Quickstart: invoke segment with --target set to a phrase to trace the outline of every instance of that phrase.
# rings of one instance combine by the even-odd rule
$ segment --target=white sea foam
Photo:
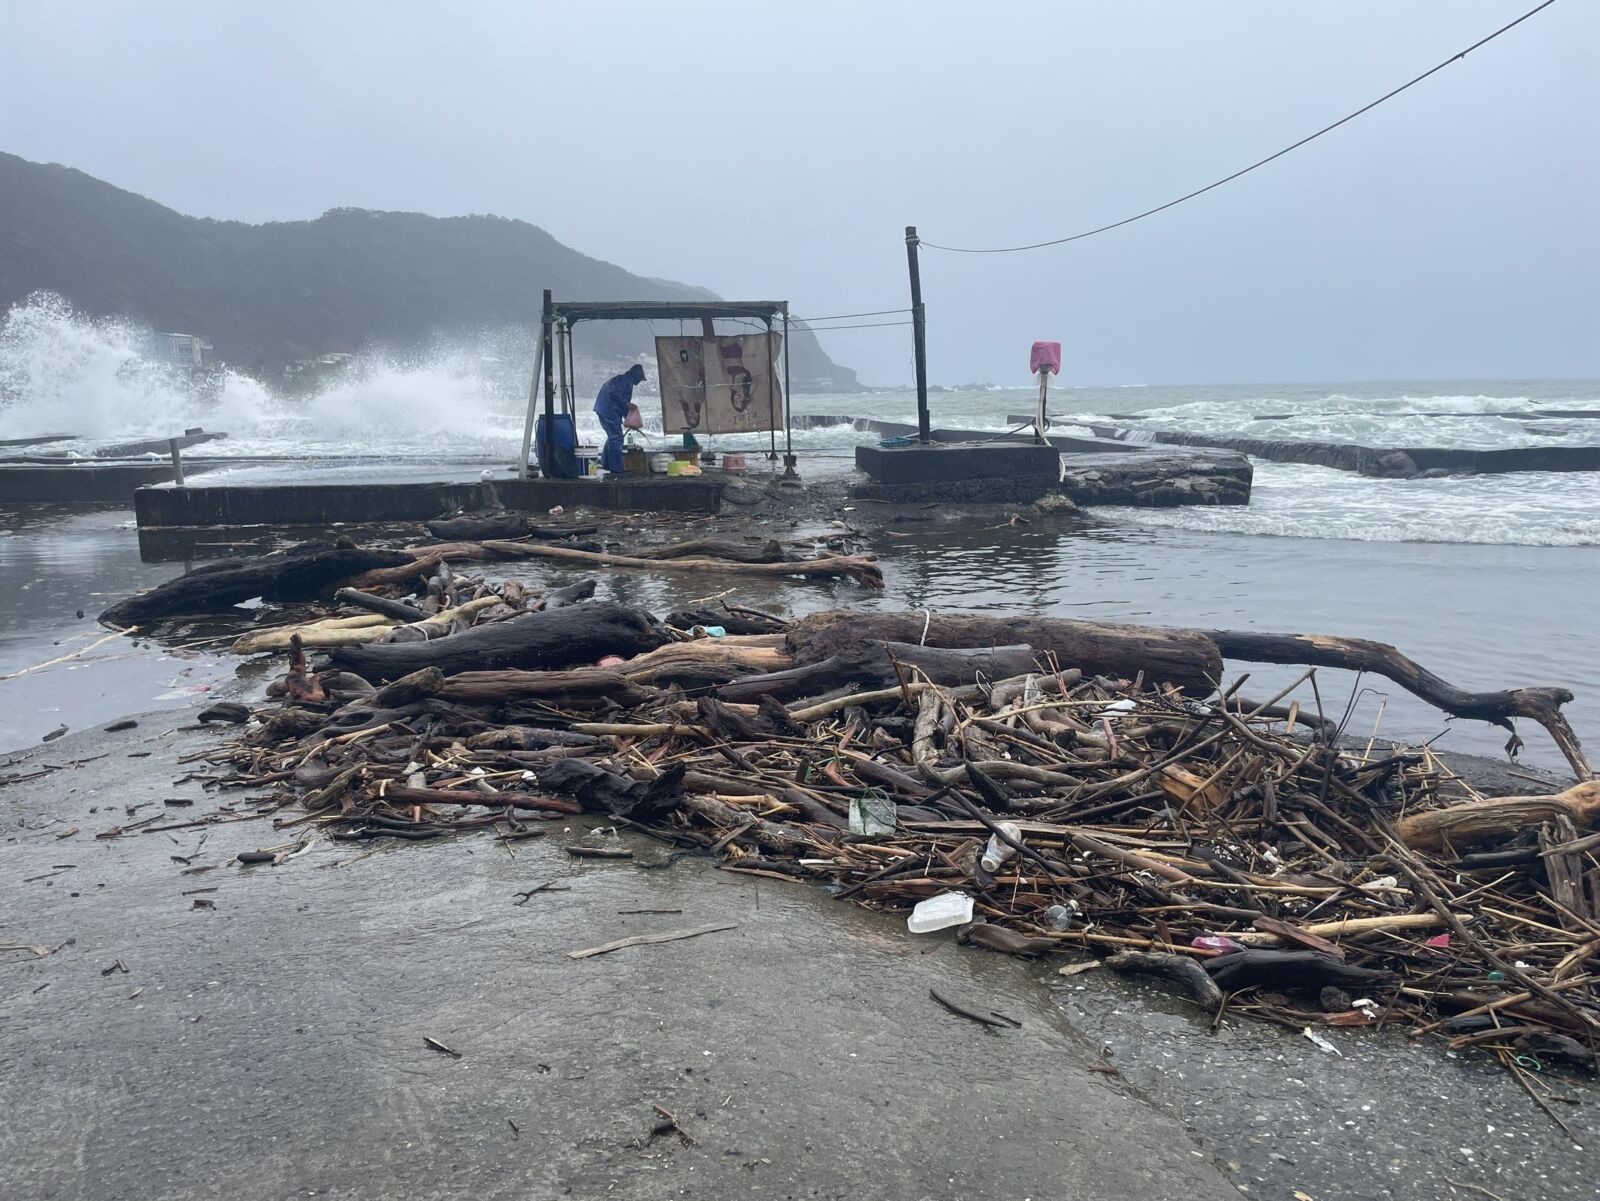
[[[1596,482],[1591,473],[1524,473],[1407,481],[1372,479],[1321,467],[1256,462],[1252,497],[1248,506],[1191,507],[1159,510],[1114,507],[1093,509],[1093,515],[1126,524],[1264,536],[1392,542],[1433,542],[1585,547],[1600,545],[1600,505],[1595,504]]]

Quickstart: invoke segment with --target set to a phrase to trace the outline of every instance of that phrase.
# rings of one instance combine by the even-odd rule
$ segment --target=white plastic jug
[[[925,933],[964,924],[972,920],[973,912],[973,898],[961,892],[945,892],[919,902],[908,917],[907,926],[911,933]]]

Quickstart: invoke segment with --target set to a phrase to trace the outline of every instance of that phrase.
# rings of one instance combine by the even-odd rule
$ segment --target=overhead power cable
[[[814,326],[804,322],[790,322],[797,327],[812,332],[827,332],[835,330],[888,327],[893,326],[904,326],[914,324],[909,320],[904,321],[861,323],[837,325]]]
[[[791,322],[802,322],[806,323],[874,316],[891,315],[911,312],[911,308],[901,308],[897,309],[811,317],[803,317],[791,315]]]
[[[1013,253],[1060,245],[1094,236],[1152,216],[1213,190],[1276,160],[1364,114],[1412,87],[1527,20],[1556,1],[1544,0],[1540,4],[1461,51],[1373,101],[1292,144],[1233,173],[1177,198],[1124,219],[1070,236],[1025,245],[991,248],[956,247],[921,240],[922,247],[956,253],[979,254]]]

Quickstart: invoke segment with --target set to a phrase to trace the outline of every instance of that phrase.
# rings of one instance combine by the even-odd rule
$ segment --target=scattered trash
[[[991,875],[999,871],[1000,867],[1018,853],[1013,844],[1021,839],[1021,829],[1013,822],[1003,821],[997,823],[980,860],[983,869]]]
[[[0,952],[17,951],[28,951],[36,957],[48,957],[74,941],[70,939],[55,946],[40,944],[6,944],[0,945]]]
[[[1302,1029],[1302,1034],[1321,1050],[1342,1057],[1342,1052],[1330,1041],[1312,1028],[1308,1026]]]
[[[922,934],[964,924],[972,920],[973,908],[973,898],[967,894],[956,892],[945,892],[918,902],[907,919],[907,928],[911,933]]]
[[[894,802],[880,793],[869,793],[851,800],[849,826],[851,833],[871,836],[894,833],[898,824],[897,808]]]
[[[655,1138],[675,1133],[684,1146],[697,1146],[699,1141],[682,1128],[676,1116],[658,1103],[651,1107],[658,1116],[647,1135],[642,1139],[636,1140],[634,1145],[639,1148],[648,1146]]]
[[[1051,619],[854,611],[786,619],[731,605],[665,617],[613,602],[568,603],[594,587],[547,591],[455,573],[452,563],[543,557],[638,570],[739,572],[880,583],[882,574],[865,556],[841,554],[851,529],[813,539],[810,560],[788,559],[786,547],[705,539],[625,555],[560,546],[566,527],[521,538],[415,547],[356,583],[366,597],[443,615],[475,609],[409,641],[331,648],[327,665],[290,646],[289,669],[227,747],[207,753],[206,784],[276,788],[256,814],[295,804],[332,839],[424,841],[481,829],[510,844],[577,813],[613,819],[684,854],[709,853],[729,872],[825,885],[839,898],[904,913],[912,933],[956,927],[959,942],[1016,955],[1094,952],[1123,970],[1150,972],[1185,990],[1215,1015],[1257,1016],[1303,1028],[1312,1014],[1329,1026],[1383,1021],[1424,1027],[1511,1007],[1521,1029],[1582,1045],[1600,1014],[1600,989],[1586,972],[1595,917],[1581,886],[1586,842],[1557,828],[1557,818],[1586,831],[1600,812],[1600,784],[1585,783],[1551,797],[1475,798],[1423,748],[1364,752],[1333,746],[1329,722],[1205,689],[1220,649],[1263,634],[1146,630],[1131,650],[1119,628]],[[642,936],[571,953],[577,958],[732,926]],[[1421,679],[1392,648],[1368,649],[1392,680]],[[637,848],[578,844],[573,857],[622,858]],[[1323,663],[1353,653],[1332,638],[1314,643]],[[1524,1055],[1498,1030],[1474,1044]],[[1570,751],[1556,717],[1533,717]],[[1569,867],[1580,886],[1551,895]],[[136,820],[101,837],[152,829]],[[1266,662],[1291,655],[1270,639]]]
[[[1082,962],[1065,965],[1058,969],[1057,974],[1061,976],[1070,977],[1101,968],[1101,960],[1089,960]]]

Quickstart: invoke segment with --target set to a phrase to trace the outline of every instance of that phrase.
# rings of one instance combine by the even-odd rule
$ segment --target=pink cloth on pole
[[[1036,374],[1047,369],[1053,374],[1059,374],[1061,366],[1061,343],[1037,341],[1033,343],[1030,358],[1030,373]]]

